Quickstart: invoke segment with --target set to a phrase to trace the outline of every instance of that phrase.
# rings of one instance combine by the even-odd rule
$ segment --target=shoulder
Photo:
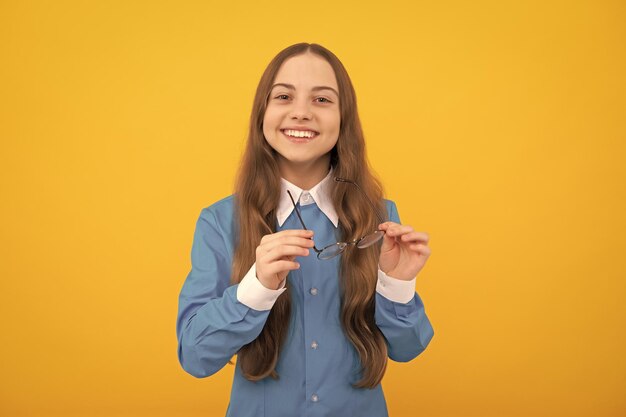
[[[234,193],[221,199],[206,207],[202,208],[200,215],[201,219],[214,223],[222,223],[226,222],[230,223],[232,221],[234,214]]]
[[[395,202],[393,200],[387,199],[383,199],[384,202],[387,210],[387,218],[392,221],[400,224],[400,220],[397,207]]]
[[[215,202],[209,206],[203,208],[202,211],[204,213],[218,213],[226,211],[232,211],[234,204],[234,194],[225,197]]]
[[[389,207],[395,206],[395,202],[392,200],[383,198],[383,200],[388,208]]]
[[[202,209],[198,221],[198,225],[202,225],[202,230],[213,235],[219,235],[224,241],[226,248],[226,255],[231,258],[234,253],[234,249],[236,230],[236,226],[234,207],[235,201],[234,194],[223,198],[210,205]]]
[[[388,199],[383,199],[384,202],[388,212],[390,212],[397,209],[396,207],[396,203],[392,200]]]

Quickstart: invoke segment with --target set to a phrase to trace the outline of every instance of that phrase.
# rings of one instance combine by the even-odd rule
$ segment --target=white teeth
[[[316,135],[316,133],[309,131],[288,130],[284,130],[284,133],[289,136],[298,137],[305,137],[310,138]]]

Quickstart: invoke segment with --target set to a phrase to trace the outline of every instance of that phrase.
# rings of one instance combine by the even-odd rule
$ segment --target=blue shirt
[[[287,277],[292,303],[288,333],[277,364],[278,381],[269,377],[257,382],[250,382],[242,376],[239,365],[235,365],[230,402],[226,415],[240,417],[256,416],[286,417],[303,416],[389,416],[381,384],[371,389],[358,389],[351,386],[361,378],[359,357],[340,325],[339,256],[329,260],[319,260],[312,248],[309,256],[297,258],[301,269],[290,271]],[[196,225],[191,254],[192,267],[180,292],[177,322],[178,356],[181,365],[186,372],[199,378],[210,376],[223,368],[242,346],[254,340],[261,332],[274,300],[287,288],[276,290],[265,289],[256,278],[254,265],[239,284],[231,286],[229,282],[235,245],[234,195],[231,195],[202,210]],[[389,358],[395,361],[406,362],[416,357],[426,348],[434,333],[419,295],[412,289],[412,296],[408,302],[393,301],[382,294],[395,298],[399,289],[386,290],[400,284],[406,292],[406,282],[387,276],[379,270],[376,297],[375,321],[387,341]],[[321,247],[340,240],[337,227],[314,201],[304,205],[298,199],[299,209],[307,227],[315,232],[316,247]],[[303,228],[293,210],[276,231]],[[400,224],[398,212],[393,201],[385,200],[389,219]],[[346,250],[368,250],[350,247]]]

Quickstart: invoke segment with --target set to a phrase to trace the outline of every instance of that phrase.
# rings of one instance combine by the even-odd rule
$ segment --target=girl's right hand
[[[309,256],[309,249],[313,247],[314,243],[312,239],[313,231],[301,229],[290,229],[263,236],[259,245],[256,249],[256,274],[259,281],[267,288],[276,290],[281,287],[289,271],[298,269],[300,265],[295,260],[296,256]]]

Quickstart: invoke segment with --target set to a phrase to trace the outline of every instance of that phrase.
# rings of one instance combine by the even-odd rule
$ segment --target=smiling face
[[[337,80],[330,64],[320,56],[310,53],[306,53],[288,58],[280,67],[270,92],[263,121],[263,135],[272,148],[278,152],[280,171],[320,171],[325,175],[329,167],[330,152],[337,142],[340,129],[340,112]]]

